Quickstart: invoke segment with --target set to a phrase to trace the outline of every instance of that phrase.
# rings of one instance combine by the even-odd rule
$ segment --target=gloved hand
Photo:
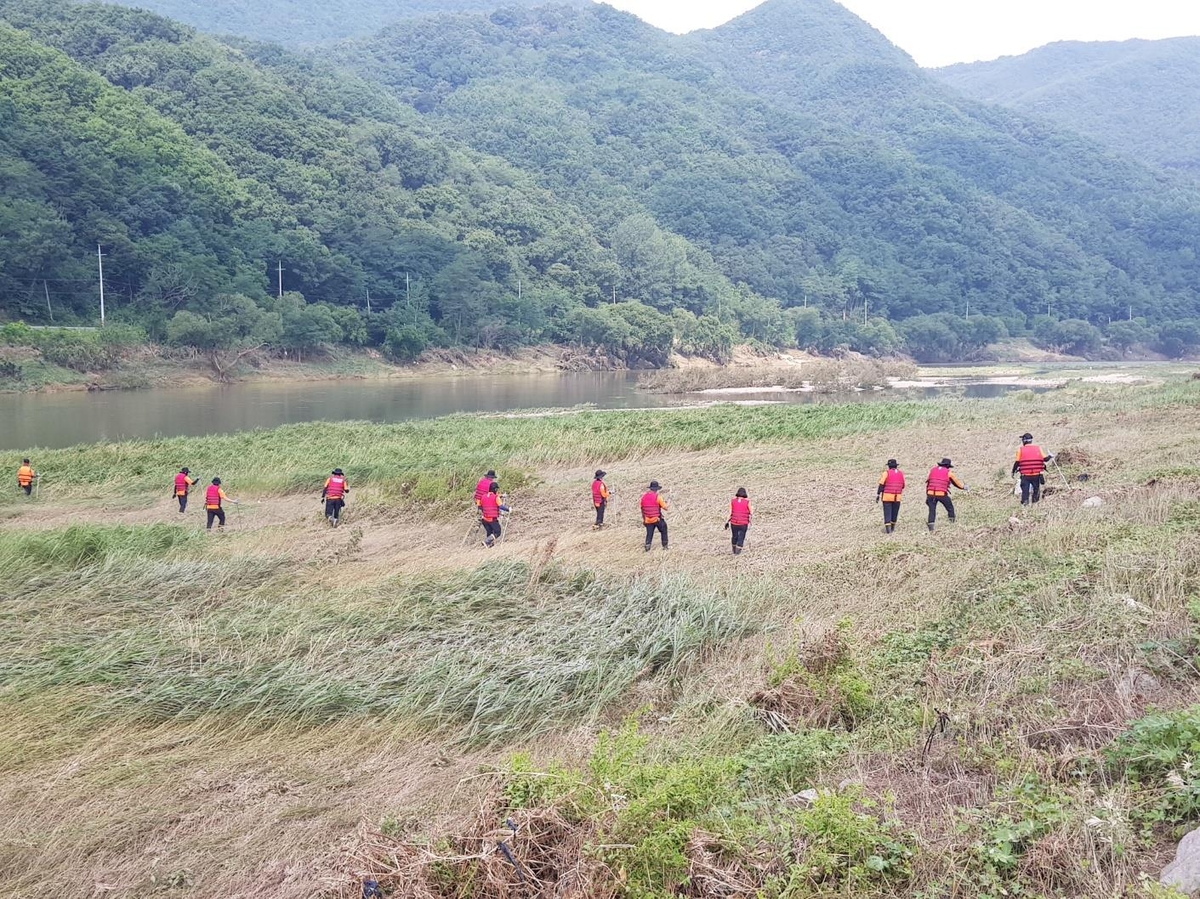
[[[881,496],[882,495],[878,494],[876,496],[876,503],[882,502],[881,501]]]
[[[729,530],[731,526],[729,521],[727,521],[724,526],[724,530]]]

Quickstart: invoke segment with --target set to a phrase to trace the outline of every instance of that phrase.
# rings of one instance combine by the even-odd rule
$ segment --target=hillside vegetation
[[[1194,176],[1200,174],[1200,136],[1193,124],[1200,115],[1200,36],[1149,41],[1135,40],[1120,42],[1057,42],[1022,55],[991,61],[950,66],[932,71],[933,75],[959,91],[982,102],[998,104],[1040,118],[1085,135],[1124,156]]]
[[[1130,386],[1083,381],[1047,394],[996,399],[453,419],[405,425],[323,423],[236,435],[84,446],[39,454],[40,496],[0,493],[0,714],[0,893],[33,896],[52,874],[65,898],[116,895],[360,897],[373,879],[392,897],[735,897],[1164,896],[1150,886],[1196,812],[1197,657],[1198,381]],[[1007,475],[1017,435],[1027,427],[1062,459],[1041,506],[1021,511]],[[203,511],[176,512],[170,478],[183,462],[236,497],[225,535],[203,534]],[[972,491],[958,498],[958,521],[926,532],[919,484],[929,464],[948,453]],[[496,550],[473,540],[472,484],[494,465],[515,509]],[[671,550],[644,554],[635,500],[650,477],[663,481],[670,503]],[[911,481],[896,536],[882,536],[874,486],[887,457],[898,456]],[[333,531],[321,520],[316,492],[332,464],[344,466],[353,485],[345,524]],[[746,485],[756,510],[745,554],[732,557],[723,524],[735,486]],[[606,531],[592,532],[588,482],[602,464],[615,491]]]
[[[0,311],[35,324],[96,322],[95,246],[103,246],[110,317],[157,341],[203,351],[223,378],[247,349],[309,354],[335,343],[374,346],[405,362],[432,345],[512,349],[533,342],[573,343],[607,365],[661,366],[674,349],[723,361],[737,342],[885,355],[905,350],[924,361],[960,360],[1009,335],[1082,356],[1147,348],[1177,357],[1200,346],[1200,190],[1006,111],[965,100],[926,74],[866,25],[829,0],[774,0],[717,30],[676,38],[605,6],[513,8],[487,15],[441,15],[402,22],[377,35],[310,56],[240,39],[219,40],[147,12],[54,0],[2,0],[0,15],[10,29],[0,87],[9,98],[0,162],[21,177],[5,179],[0,225]]]

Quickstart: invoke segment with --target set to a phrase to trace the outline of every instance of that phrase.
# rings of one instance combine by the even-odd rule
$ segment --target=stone
[[[1082,506],[1085,508],[1097,508],[1104,505],[1104,500],[1098,496],[1093,496],[1083,501]]]
[[[795,794],[788,799],[788,804],[799,807],[809,807],[813,805],[819,797],[821,793],[816,789],[806,789]]]
[[[1183,837],[1177,848],[1175,859],[1165,867],[1160,877],[1160,883],[1172,887],[1189,896],[1200,896],[1200,828],[1191,831]]]

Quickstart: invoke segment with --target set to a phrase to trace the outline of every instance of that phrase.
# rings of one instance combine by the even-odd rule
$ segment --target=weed
[[[1200,705],[1171,713],[1153,713],[1135,721],[1108,751],[1107,756],[1110,763],[1125,774],[1136,788],[1143,792],[1138,808],[1140,821],[1147,827],[1163,824],[1175,824],[1194,819],[1200,812],[1200,768],[1195,764],[1200,756]]]

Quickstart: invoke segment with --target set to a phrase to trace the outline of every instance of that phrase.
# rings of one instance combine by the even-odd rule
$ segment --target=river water
[[[269,382],[156,390],[0,394],[0,449],[59,448],[79,444],[133,438],[209,435],[318,420],[364,420],[387,422],[432,418],[461,412],[487,412],[588,406],[603,409],[660,407],[720,399],[756,399],[796,403],[866,401],[933,393],[938,391],[870,392],[836,394],[789,393],[760,396],[664,396],[636,390],[636,373],[616,372],[434,376],[402,380],[364,380]],[[988,384],[954,389],[972,396],[996,396],[1008,389]]]

